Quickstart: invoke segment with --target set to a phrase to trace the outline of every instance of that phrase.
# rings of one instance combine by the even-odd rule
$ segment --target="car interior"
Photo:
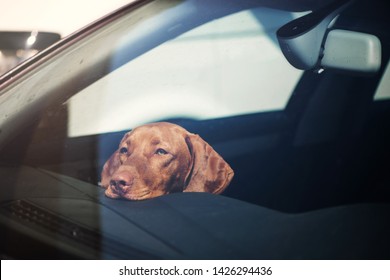
[[[3,147],[0,154],[0,173],[2,178],[0,219],[2,240],[0,249],[3,256],[13,258],[93,258],[152,259],[161,258],[176,259],[383,259],[390,257],[390,177],[389,172],[390,144],[390,99],[376,99],[375,95],[382,83],[390,78],[388,68],[390,42],[388,17],[383,8],[378,15],[378,8],[369,1],[355,1],[339,15],[332,28],[360,32],[376,36],[381,42],[381,56],[380,67],[372,73],[326,67],[322,68],[317,64],[304,71],[284,110],[261,112],[213,119],[199,120],[183,117],[157,120],[179,124],[189,131],[201,135],[231,166],[235,172],[233,182],[222,195],[178,193],[149,200],[133,202],[106,198],[103,191],[98,185],[103,164],[116,148],[122,137],[128,130],[76,137],[67,137],[68,110],[64,102],[49,104],[39,116]],[[184,29],[189,29],[213,18],[255,5],[255,1],[242,1],[243,4],[227,5],[221,14],[207,14],[196,20],[191,17]],[[153,47],[160,38],[156,38],[141,51]],[[135,56],[130,52],[122,56]]]

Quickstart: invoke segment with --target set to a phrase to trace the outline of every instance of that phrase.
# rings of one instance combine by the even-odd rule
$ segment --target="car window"
[[[100,179],[103,166],[117,148],[124,133],[139,125],[155,121],[171,121],[204,138],[233,168],[235,173],[234,181],[224,194],[242,200],[285,211],[300,211],[329,205],[327,200],[322,198],[332,193],[330,186],[339,191],[338,185],[331,180],[350,180],[352,185],[359,184],[374,174],[362,164],[358,176],[352,173],[339,173],[340,169],[347,170],[355,161],[350,155],[363,154],[363,163],[365,154],[372,156],[371,146],[376,148],[374,163],[386,158],[386,146],[370,145],[382,124],[387,126],[384,101],[371,104],[381,73],[368,78],[326,69],[322,74],[311,71],[302,72],[289,65],[279,48],[275,38],[275,31],[298,14],[264,8],[243,8],[239,5],[221,13],[213,11],[202,19],[198,10],[189,16],[185,13],[193,6],[169,1],[159,1],[150,3],[88,35],[71,41],[65,51],[52,54],[5,92],[2,99],[3,124],[0,139],[6,139],[0,159],[2,163],[35,166],[97,185]],[[361,199],[358,194],[351,196],[349,191],[341,192],[331,203],[335,204],[347,197],[349,202]],[[387,70],[378,89],[377,98],[387,92]],[[318,200],[306,199],[312,194],[318,195]],[[350,146],[357,139],[362,142]]]
[[[386,100],[390,99],[390,63],[387,63],[387,65],[384,72],[382,77],[375,94],[374,97],[375,100],[378,101],[382,100]]]
[[[183,34],[178,37],[163,44],[119,68],[82,91],[68,101],[69,114],[68,133],[71,137],[123,130],[151,121],[175,118],[207,119],[283,109],[286,105],[294,88],[302,73],[288,64],[279,49],[274,34],[278,27],[299,14],[265,8],[257,8],[236,13],[207,23]]]

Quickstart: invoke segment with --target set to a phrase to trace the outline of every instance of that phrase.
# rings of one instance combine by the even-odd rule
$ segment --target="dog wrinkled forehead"
[[[175,124],[163,122],[159,123],[152,123],[145,125],[140,126],[135,128],[124,135],[120,143],[125,143],[129,144],[133,141],[143,140],[148,139],[154,142],[154,144],[158,144],[157,142],[165,140],[166,141],[172,141],[177,138],[177,135],[181,135],[184,137],[190,133],[183,128]]]
[[[140,126],[135,128],[133,131],[140,130],[147,130],[156,127],[161,130],[164,131],[169,131],[177,133],[187,133],[189,132],[182,127],[178,125],[172,123],[164,122],[159,122],[157,123],[152,123]]]

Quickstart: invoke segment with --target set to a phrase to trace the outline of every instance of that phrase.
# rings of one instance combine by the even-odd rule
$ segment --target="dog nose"
[[[122,191],[131,185],[133,181],[132,177],[129,174],[125,173],[121,173],[117,174],[114,174],[110,182],[110,186],[116,190],[121,191]]]

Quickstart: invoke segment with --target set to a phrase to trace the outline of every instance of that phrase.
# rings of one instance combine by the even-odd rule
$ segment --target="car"
[[[18,64],[27,59],[35,54],[39,51],[51,45],[60,39],[60,35],[56,33],[48,32],[9,32],[0,32],[0,75],[5,73],[14,67]]]
[[[38,0],[33,2],[24,0],[17,0],[2,6],[3,15],[0,20],[0,75],[13,68],[18,64],[59,40],[62,37],[66,36],[106,13],[127,3],[128,1],[122,0],[118,0],[107,2],[84,1],[81,3],[78,1],[70,1],[53,4],[46,0]],[[89,9],[92,4],[94,9]],[[67,20],[72,16],[72,21]]]
[[[390,258],[390,189],[389,164],[390,148],[389,21],[383,1],[347,0],[314,1],[296,0],[267,1],[137,0],[59,41],[0,77],[0,213],[1,253],[4,258],[23,259],[384,259]],[[107,198],[99,184],[103,164],[117,148],[124,134],[139,125],[158,121],[172,122],[202,136],[230,165],[236,174],[226,191],[219,195],[207,193],[176,193],[139,201]]]

